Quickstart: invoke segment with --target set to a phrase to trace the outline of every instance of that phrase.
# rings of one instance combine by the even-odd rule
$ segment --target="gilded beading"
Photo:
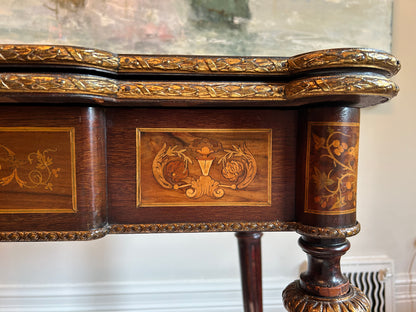
[[[360,228],[359,222],[354,226],[347,228],[325,228],[308,226],[293,222],[268,221],[264,222],[216,222],[194,223],[134,224],[116,224],[108,225],[95,229],[83,231],[20,231],[0,232],[0,241],[8,242],[27,241],[64,241],[91,240],[101,238],[108,234],[125,234],[148,233],[187,233],[210,232],[265,232],[296,231],[302,235],[306,235],[321,238],[344,238],[355,235],[359,232]]]
[[[269,222],[218,222],[196,223],[177,223],[155,224],[120,224],[112,225],[109,231],[110,234],[133,233],[172,233],[195,232],[224,232],[247,231],[259,231],[263,232],[268,231],[293,231],[297,224],[293,222],[287,222],[271,221]]]
[[[98,239],[104,237],[108,232],[107,227],[97,229],[82,231],[20,231],[4,232],[0,232],[0,241],[7,242],[22,242],[26,241],[30,242],[39,241],[84,241]]]
[[[300,234],[314,237],[319,238],[344,238],[348,237],[353,236],[359,233],[361,228],[358,222],[356,224],[350,227],[337,228],[331,227],[319,227],[304,225],[297,222],[296,228],[296,232]]]

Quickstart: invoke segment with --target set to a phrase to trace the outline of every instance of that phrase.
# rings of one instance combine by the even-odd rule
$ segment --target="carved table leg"
[[[236,236],[238,240],[240,264],[242,284],[244,307],[244,312],[263,312],[262,295],[262,281],[261,258],[261,239],[262,233],[258,232],[237,232]]]
[[[299,126],[296,192],[296,219],[299,224],[298,232],[303,235],[299,240],[300,247],[307,253],[308,261],[308,270],[301,274],[300,280],[295,281],[284,290],[283,297],[285,306],[290,312],[301,311],[370,311],[369,301],[361,291],[350,285],[348,279],[342,275],[340,268],[340,258],[350,248],[346,237],[357,233],[359,228],[356,219],[357,164],[358,156],[359,128],[359,112],[357,108],[329,106],[302,110],[299,120]]]
[[[347,278],[341,273],[340,266],[340,258],[349,248],[350,245],[347,239],[322,239],[303,236],[299,239],[299,244],[308,255],[308,267],[307,271],[301,274],[300,280],[295,281],[286,288],[283,293],[283,299],[285,306],[288,311],[353,311],[357,312],[370,310],[370,304],[367,298],[358,288],[351,286]]]

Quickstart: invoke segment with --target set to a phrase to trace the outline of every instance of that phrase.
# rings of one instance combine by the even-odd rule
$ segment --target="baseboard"
[[[186,280],[143,282],[120,282],[44,285],[0,285],[0,311],[5,312],[124,312],[130,311],[153,312],[243,312],[240,279],[213,279],[209,280]],[[396,303],[396,312],[408,312],[415,311],[416,303],[416,274],[400,273],[395,275],[394,290],[394,295]],[[265,312],[285,312],[282,301],[281,294],[283,290],[292,280],[277,278],[265,278],[263,282],[263,299]]]
[[[416,273],[402,273],[396,274],[395,281],[395,294],[396,308],[396,312],[411,312],[415,311],[416,307]]]
[[[240,281],[236,280],[178,281],[168,281],[137,283],[105,283],[58,285],[0,285],[0,312],[90,312],[92,311],[111,312],[137,311],[144,312],[189,312],[193,311],[204,312],[239,312],[243,311]],[[264,312],[285,312],[281,298],[281,292],[290,281],[284,281],[280,279],[264,279]]]

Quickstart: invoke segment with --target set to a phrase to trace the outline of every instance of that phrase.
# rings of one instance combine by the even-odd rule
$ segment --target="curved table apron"
[[[67,46],[0,45],[0,241],[34,241],[87,240],[100,238],[108,234],[147,233],[236,232],[239,246],[245,312],[262,312],[262,299],[260,241],[263,231],[297,231],[301,236],[298,243],[308,256],[308,270],[282,292],[285,306],[289,311],[315,311],[325,309],[340,311],[369,311],[369,301],[361,291],[350,285],[340,269],[340,258],[349,248],[348,237],[360,232],[356,217],[357,168],[359,140],[360,108],[384,102],[398,94],[398,87],[389,79],[401,68],[398,60],[388,53],[367,49],[339,49],[318,51],[287,58],[271,57],[181,56],[119,55],[105,51]]]

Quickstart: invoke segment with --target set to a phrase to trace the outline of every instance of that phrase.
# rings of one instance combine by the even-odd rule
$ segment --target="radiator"
[[[393,260],[387,257],[355,257],[347,258],[342,260],[342,271],[349,279],[351,283],[356,286],[364,292],[370,300],[372,312],[395,312],[394,295]]]

